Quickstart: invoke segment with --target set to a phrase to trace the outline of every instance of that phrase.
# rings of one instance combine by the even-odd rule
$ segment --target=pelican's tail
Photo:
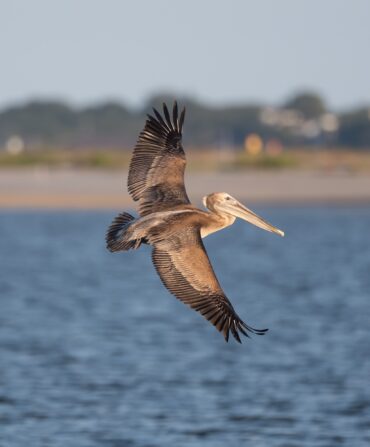
[[[106,235],[106,239],[107,249],[112,252],[120,251],[124,251],[137,248],[141,245],[142,239],[132,239],[129,234],[132,233],[127,231],[130,227],[132,223],[137,220],[133,216],[126,212],[122,212],[114,219],[108,230]]]

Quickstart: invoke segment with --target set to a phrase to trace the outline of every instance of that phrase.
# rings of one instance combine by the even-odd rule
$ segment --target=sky
[[[360,105],[370,104],[370,1],[366,0],[160,0],[53,0],[0,0],[0,108],[34,99],[62,99],[79,106],[112,100],[124,102],[132,106],[140,106],[151,95],[161,91],[193,96],[200,101],[218,105],[258,102],[274,105],[283,102],[295,93],[302,90],[313,90],[324,96],[331,108],[339,110]]]

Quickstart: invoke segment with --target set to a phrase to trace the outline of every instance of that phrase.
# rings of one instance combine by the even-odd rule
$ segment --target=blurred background
[[[280,447],[368,446],[370,442],[370,295],[370,60],[368,56],[370,7],[367,1],[220,1],[70,1],[3,1],[1,5],[0,50],[1,55],[0,112],[0,446],[207,446],[244,445]],[[204,241],[218,277],[241,317],[252,326],[271,329],[266,336],[227,345],[213,327],[168,294],[153,270],[148,246],[132,253],[109,254],[103,241],[109,223],[121,209],[136,209],[126,190],[127,170],[135,140],[152,108],[176,100],[187,109],[183,137],[188,161],[186,184],[191,199],[198,205],[203,195],[216,191],[228,191],[287,233],[284,240],[240,222]]]

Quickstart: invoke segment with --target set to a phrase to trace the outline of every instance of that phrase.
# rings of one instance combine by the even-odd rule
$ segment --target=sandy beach
[[[309,203],[370,203],[370,174],[352,174],[345,172],[322,172],[297,170],[273,171],[202,172],[198,171],[188,172],[186,176],[187,191],[192,201],[199,203],[204,195],[217,191],[226,191],[247,203],[290,204],[294,205]],[[44,168],[31,168],[27,169],[12,169],[0,170],[0,208],[14,208],[117,209],[134,205],[127,192],[126,186],[127,172],[116,170],[51,169]]]

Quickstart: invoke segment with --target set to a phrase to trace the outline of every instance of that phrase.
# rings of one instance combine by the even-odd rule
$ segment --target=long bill
[[[235,203],[224,203],[223,206],[227,212],[248,222],[254,225],[267,231],[272,232],[284,237],[284,232],[281,230],[275,227],[239,202],[235,200]]]

